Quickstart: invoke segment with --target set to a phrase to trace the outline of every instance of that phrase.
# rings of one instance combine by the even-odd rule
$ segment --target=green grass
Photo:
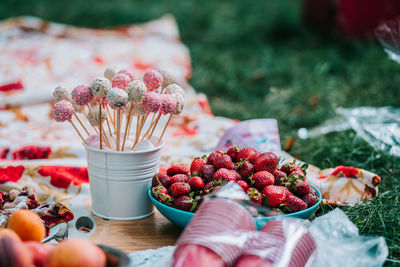
[[[315,126],[333,116],[335,107],[399,105],[400,65],[388,59],[380,46],[373,40],[361,42],[349,40],[332,35],[316,36],[307,31],[300,22],[300,0],[276,1],[255,0],[251,1],[232,0],[228,1],[173,1],[131,1],[127,0],[109,1],[55,1],[3,0],[0,4],[0,18],[21,15],[34,15],[49,20],[87,27],[108,27],[145,21],[156,18],[168,12],[175,16],[179,25],[183,42],[190,48],[193,62],[193,76],[190,82],[196,90],[208,94],[214,114],[242,120],[254,118],[272,117],[278,118],[282,142],[295,134],[298,128]],[[389,191],[369,203],[345,209],[350,218],[359,226],[363,234],[382,235],[386,238],[390,247],[390,258],[400,260],[400,240],[396,237],[400,231],[399,216],[399,187],[400,161],[384,152],[376,151],[351,131],[347,131],[308,140],[297,140],[291,151],[296,156],[312,164],[322,167],[332,167],[340,164],[356,166],[378,173],[384,179],[380,191]]]

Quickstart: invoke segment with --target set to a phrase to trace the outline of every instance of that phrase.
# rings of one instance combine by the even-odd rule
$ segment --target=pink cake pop
[[[125,69],[121,70],[118,72],[118,74],[121,73],[126,75],[129,76],[131,81],[135,80],[136,77],[135,77],[134,73],[131,72]]]
[[[120,89],[124,90],[127,85],[131,82],[131,78],[127,75],[123,73],[117,73],[112,79],[111,84],[112,82],[112,87],[115,88],[115,87]]]
[[[55,103],[52,109],[53,117],[56,121],[61,122],[67,121],[71,121],[71,118],[74,113],[74,109],[72,104],[69,102],[65,100],[61,100],[60,102]]]
[[[160,94],[153,92],[148,92],[142,102],[143,106],[146,110],[148,112],[158,112],[160,108],[161,104]]]
[[[75,103],[82,106],[87,104],[93,100],[93,95],[90,86],[86,85],[80,85],[76,87],[75,87],[72,92],[71,95],[72,95],[72,99],[74,102]]]
[[[155,70],[151,69],[146,71],[143,77],[143,80],[147,88],[151,91],[155,90],[162,84],[163,80],[163,75],[158,72]]]
[[[175,110],[176,106],[176,102],[174,97],[168,94],[163,94],[165,95],[161,95],[161,105],[160,112],[164,115],[171,113]]]

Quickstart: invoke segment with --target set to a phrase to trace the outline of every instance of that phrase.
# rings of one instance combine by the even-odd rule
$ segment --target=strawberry
[[[312,193],[311,193],[304,195],[302,198],[302,199],[307,205],[307,207],[311,207],[315,205],[318,201],[318,197],[314,194]]]
[[[280,171],[282,171],[288,175],[293,171],[296,169],[301,169],[298,165],[293,162],[289,162],[284,164],[283,164],[280,169]]]
[[[191,189],[189,184],[185,182],[176,182],[171,185],[170,190],[171,196],[176,198],[182,195],[187,195],[190,193]]]
[[[278,207],[286,200],[287,194],[285,187],[281,186],[274,185],[270,185],[265,187],[262,191],[262,194],[265,200],[265,203],[269,206],[274,208]]]
[[[170,179],[171,184],[178,182],[186,182],[190,179],[189,178],[187,175],[183,174],[177,174],[173,176]]]
[[[293,195],[293,193],[286,187],[284,187],[284,188],[286,192],[287,197],[289,195]]]
[[[249,187],[248,183],[247,182],[243,180],[239,180],[238,182],[237,180],[237,184],[241,186],[244,191],[246,192],[246,191]]]
[[[159,200],[160,193],[161,194],[168,194],[168,190],[161,184],[156,186],[151,189],[151,194],[155,199]]]
[[[191,177],[188,181],[188,182],[192,190],[197,191],[201,190],[204,186],[204,182],[201,178],[197,176],[195,176]]]
[[[307,204],[301,199],[300,198],[293,195],[288,195],[284,203],[284,205],[288,208],[290,212],[295,212],[307,209]]]
[[[190,167],[190,171],[191,175],[198,175],[198,172],[201,166],[205,165],[207,163],[207,159],[204,155],[203,157],[198,157],[193,160]]]
[[[291,172],[290,172],[289,176],[292,175],[296,174],[297,175],[302,176],[305,180],[305,175],[303,171],[300,169],[295,169]]]
[[[206,183],[212,181],[213,176],[216,171],[215,167],[212,165],[208,165],[208,164],[200,167],[199,172],[198,170],[199,175]]]
[[[242,180],[242,178],[240,174],[235,170],[230,170],[231,172],[235,174],[236,178],[236,181]]]
[[[311,187],[308,181],[304,181],[300,179],[293,184],[292,185],[289,189],[295,194],[299,196],[303,196],[308,194],[311,193]]]
[[[231,169],[232,165],[232,160],[229,156],[225,154],[223,155],[219,155],[217,154],[214,159],[213,164],[217,169],[223,168],[230,169]]]
[[[252,202],[253,202],[260,205],[262,202],[262,195],[257,189],[253,188],[248,188],[246,192]]]
[[[237,156],[241,149],[237,146],[232,146],[234,147],[229,148],[227,152],[227,156],[228,154],[231,158],[233,162],[237,162]]]
[[[253,164],[254,164],[255,161],[257,156],[258,156],[258,152],[254,149],[249,147],[244,147],[246,148],[241,149],[237,156],[237,161],[244,161],[246,160]]]
[[[185,195],[181,196],[174,201],[172,205],[174,208],[185,211],[190,211],[192,207],[193,203],[193,199],[192,199],[188,196]]]
[[[254,175],[250,178],[253,185],[254,184],[257,188],[262,189],[266,186],[271,185],[273,185],[275,180],[274,176],[269,172],[267,171],[260,171],[253,174]]]
[[[286,179],[287,177],[286,173],[283,173],[285,172],[278,170],[276,170],[272,173],[275,179],[274,185],[275,184],[280,184],[280,181]]]
[[[221,155],[225,154],[225,152],[220,150],[215,151],[217,152],[212,152],[209,156],[207,160],[207,164],[209,165],[213,165],[214,160],[217,155]]]
[[[160,182],[163,186],[168,188],[170,186],[171,182],[171,177],[165,174],[157,173],[153,176],[152,183],[152,185],[153,187],[159,185]]]
[[[160,193],[157,200],[162,203],[166,205],[171,206],[173,202],[173,198],[167,193],[168,194],[162,193]]]
[[[256,171],[267,171],[271,173],[273,173],[276,169],[278,164],[278,160],[277,155],[271,152],[267,152],[262,154],[255,160],[254,167]]]
[[[243,162],[238,163],[239,167],[239,173],[243,179],[247,179],[248,178],[253,174],[253,170],[254,170],[253,164],[247,161],[243,161]]]
[[[188,175],[189,173],[189,168],[184,164],[178,164],[174,165],[171,165],[167,170],[167,175],[172,176],[176,175],[177,174],[183,174]]]
[[[229,170],[225,168],[222,168],[218,170],[214,173],[213,180],[217,180],[217,181],[221,179],[221,180],[232,181],[236,181],[236,175],[232,172]]]

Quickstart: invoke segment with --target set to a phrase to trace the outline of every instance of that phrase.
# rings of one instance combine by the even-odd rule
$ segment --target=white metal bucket
[[[105,219],[122,220],[132,220],[144,218],[154,213],[153,206],[147,194],[148,189],[155,172],[158,172],[159,168],[161,149],[164,143],[161,144],[149,150],[139,151],[110,151],[98,149],[84,145],[87,151],[87,155],[89,179],[92,202],[92,212],[96,215]],[[152,137],[153,143],[158,143],[158,138]]]

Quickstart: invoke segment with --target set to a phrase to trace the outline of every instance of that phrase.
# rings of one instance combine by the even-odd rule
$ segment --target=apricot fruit
[[[46,232],[44,224],[39,216],[35,213],[29,210],[18,210],[13,213],[9,218],[7,228],[14,230],[18,235],[22,241],[37,241],[39,242],[45,238]]]
[[[6,236],[2,236],[4,237],[0,237],[0,266],[15,267],[32,267],[32,255],[28,249],[24,245],[20,240],[14,237]]]
[[[104,252],[98,247],[94,244],[88,240],[82,239],[69,239],[67,240],[63,240],[60,244],[55,247],[43,266],[48,267],[79,267],[83,266],[100,267],[106,267],[106,257]]]

